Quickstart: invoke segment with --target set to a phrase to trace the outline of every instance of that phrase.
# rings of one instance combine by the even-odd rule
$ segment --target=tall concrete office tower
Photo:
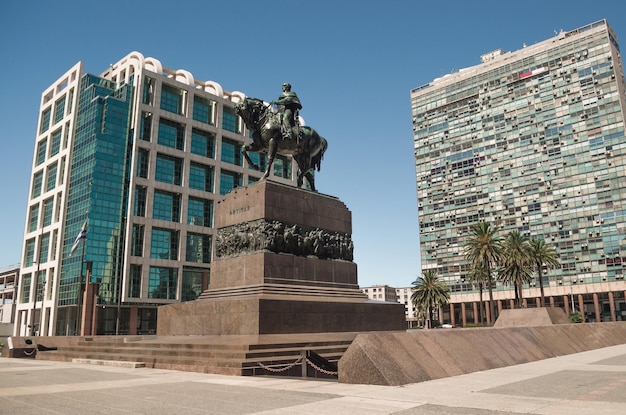
[[[213,209],[216,202],[233,188],[257,181],[261,175],[242,160],[241,149],[248,135],[233,106],[244,97],[243,93],[225,91],[217,82],[196,80],[187,70],[170,70],[155,59],[133,52],[98,76],[84,73],[82,62],[75,65],[42,94],[25,228],[19,295],[14,335],[66,335],[79,333],[84,319],[81,280],[85,280],[89,268],[89,282],[99,286],[92,298],[89,323],[97,334],[153,333],[156,327],[156,309],[158,305],[195,299],[208,284],[213,236]],[[291,160],[279,156],[271,180],[293,185]],[[84,226],[87,239],[76,239]],[[256,162],[266,161],[257,154]]]
[[[471,322],[476,313],[476,287],[469,283],[469,266],[463,255],[470,228],[478,222],[485,221],[500,228],[501,235],[514,230],[533,238],[542,238],[556,248],[560,256],[560,268],[546,273],[544,278],[549,304],[584,311],[588,320],[621,319],[626,310],[623,264],[626,260],[626,161],[624,74],[618,40],[606,21],[602,20],[512,52],[497,50],[482,56],[480,64],[444,76],[411,91],[414,144],[422,261],[423,269],[435,269],[453,289],[452,304],[442,315],[446,321]],[[498,284],[494,295],[499,307],[509,308],[512,288]],[[524,293],[529,306],[534,306],[539,294],[534,280]]]

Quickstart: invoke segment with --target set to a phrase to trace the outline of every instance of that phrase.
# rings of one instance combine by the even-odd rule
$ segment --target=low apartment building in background
[[[1,338],[12,335],[13,326],[15,319],[15,314],[18,284],[20,271],[19,265],[13,265],[8,267],[4,267],[0,272],[0,340]]]

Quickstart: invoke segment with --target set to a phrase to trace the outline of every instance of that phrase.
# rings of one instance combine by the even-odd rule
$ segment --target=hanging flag
[[[87,221],[85,221],[75,240],[70,252],[69,256],[71,257],[80,244],[80,242],[87,239],[87,232],[86,228],[87,224]]]

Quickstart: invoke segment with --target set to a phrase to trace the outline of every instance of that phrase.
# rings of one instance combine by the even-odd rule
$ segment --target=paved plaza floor
[[[373,415],[393,414],[492,415],[521,413],[525,414],[608,415],[626,414],[626,344],[536,362],[402,386],[383,386],[340,384],[334,381],[324,381],[269,377],[236,377],[143,368],[139,369],[19,359],[0,358],[0,415],[86,414],[145,414],[149,415],[172,414],[257,414],[340,415],[344,414]]]

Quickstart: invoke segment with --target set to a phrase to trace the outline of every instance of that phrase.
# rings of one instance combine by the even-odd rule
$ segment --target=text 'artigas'
[[[230,210],[229,213],[231,215],[235,215],[240,214],[246,212],[250,210],[250,206],[244,206],[246,207],[235,208]]]

